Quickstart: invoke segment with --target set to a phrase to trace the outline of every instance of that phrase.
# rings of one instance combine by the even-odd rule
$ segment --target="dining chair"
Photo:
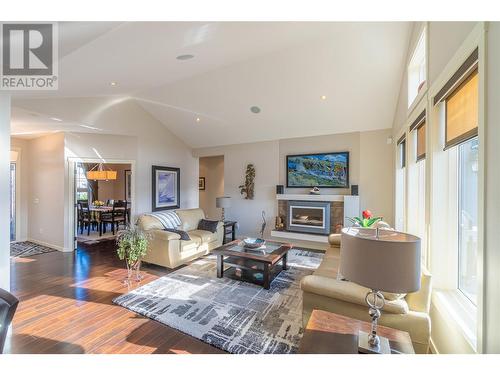
[[[116,229],[119,229],[119,225],[122,224],[126,227],[127,213],[127,201],[119,200],[114,201],[111,212],[101,216],[101,223],[104,227],[104,233],[108,223],[111,224],[111,227],[113,235],[116,233]]]
[[[86,226],[87,229],[87,235],[90,236],[90,232],[91,228],[95,225],[95,223],[92,219],[92,218],[88,202],[86,201],[81,201],[79,202],[78,203],[78,207],[77,211],[79,216],[78,215],[78,220],[80,228],[80,234],[83,234],[83,231]]]
[[[0,288],[0,354],[3,353],[6,337],[8,330],[13,318],[19,302],[15,296],[8,292]]]

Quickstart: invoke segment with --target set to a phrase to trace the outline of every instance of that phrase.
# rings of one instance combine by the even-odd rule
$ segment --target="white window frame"
[[[407,64],[407,72],[406,76],[407,84],[408,114],[410,115],[421,100],[426,95],[428,88],[428,31],[427,23],[424,23],[419,32],[419,37],[413,49],[412,55]],[[416,54],[420,52],[419,48],[423,48],[424,59],[423,66],[419,65],[421,70],[423,67],[423,80],[421,78],[416,86],[410,84],[411,80],[411,75],[412,66],[416,65],[414,59],[416,58]],[[424,83],[420,91],[418,91],[418,86],[423,82]],[[413,92],[416,88],[416,94]]]
[[[485,184],[484,167],[484,143],[485,73],[486,23],[480,21],[469,35],[428,90],[428,99],[430,111],[428,117],[429,122],[430,144],[426,157],[432,160],[429,174],[431,179],[430,200],[430,262],[434,285],[433,300],[436,309],[441,311],[448,316],[448,322],[463,335],[473,351],[483,353],[483,343],[484,277],[483,267],[484,259],[484,188]],[[477,307],[458,290],[458,219],[447,225],[443,225],[443,208],[448,216],[455,210],[455,215],[458,215],[458,190],[455,197],[451,188],[453,182],[458,188],[458,165],[445,167],[445,163],[458,163],[458,158],[444,152],[444,128],[445,114],[443,102],[433,107],[432,100],[446,83],[477,47],[479,51],[479,111],[478,134],[480,146],[479,150],[478,203],[478,227],[477,272],[478,282]],[[450,270],[449,264],[457,265]]]

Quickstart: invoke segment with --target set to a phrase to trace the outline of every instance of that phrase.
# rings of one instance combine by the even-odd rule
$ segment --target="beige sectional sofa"
[[[216,233],[203,230],[198,230],[198,224],[201,219],[205,219],[205,215],[202,209],[197,208],[195,209],[180,209],[175,211],[179,217],[182,223],[177,229],[185,231],[189,234],[191,240],[187,241],[181,240],[179,234],[166,231],[163,230],[163,226],[160,221],[154,217],[146,214],[139,217],[137,224],[141,229],[150,235],[149,246],[147,255],[143,259],[145,262],[162,266],[169,268],[175,268],[192,260],[207,254],[213,249],[222,245],[223,239],[223,223],[219,222]]]
[[[360,320],[371,321],[365,299],[368,289],[354,283],[337,279],[340,262],[340,235],[330,235],[329,239],[330,245],[327,249],[323,260],[320,266],[313,274],[302,279],[301,286],[303,293],[303,322],[305,327],[313,309],[329,311]],[[431,277],[424,269],[421,278],[421,289],[417,292],[401,296],[386,294],[386,304],[383,309],[379,324],[385,326],[402,330],[409,333],[416,353],[428,353],[431,325],[429,314],[431,293]]]

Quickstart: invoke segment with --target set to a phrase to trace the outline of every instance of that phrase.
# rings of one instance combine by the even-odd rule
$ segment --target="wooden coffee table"
[[[354,319],[349,317],[329,312],[318,310],[313,310],[300,344],[299,351],[300,354],[358,354],[358,334],[359,330],[370,332],[371,327],[371,323]],[[411,339],[408,333],[400,330],[379,325],[377,330],[379,335],[386,336],[389,340],[391,352],[395,354],[414,354],[414,351]]]
[[[287,269],[287,253],[293,246],[290,244],[285,244],[277,242],[269,241],[260,249],[252,250],[243,248],[240,240],[235,240],[213,250],[211,252],[217,256],[217,278],[227,277],[260,285],[269,290],[272,281],[281,271]],[[230,267],[224,270],[225,265]]]

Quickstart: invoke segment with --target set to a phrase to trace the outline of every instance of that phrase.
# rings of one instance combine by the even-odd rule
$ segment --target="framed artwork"
[[[131,191],[132,177],[131,170],[125,170],[125,199],[127,202],[131,202]]]
[[[152,211],[156,211],[180,208],[180,168],[176,168],[159,166],[152,166]]]
[[[205,190],[205,177],[199,177],[199,190]]]
[[[349,188],[349,152],[335,152],[315,154],[291,155],[287,155],[286,160],[287,176],[287,188],[309,188],[313,187],[324,188]]]

